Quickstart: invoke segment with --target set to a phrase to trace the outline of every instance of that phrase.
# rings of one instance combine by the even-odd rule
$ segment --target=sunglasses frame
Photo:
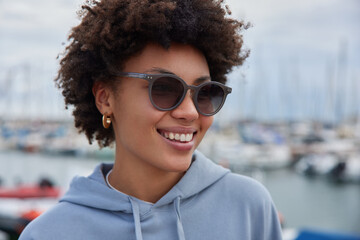
[[[185,97],[188,90],[190,90],[193,92],[192,97],[193,102],[197,111],[201,114],[205,116],[211,116],[217,113],[222,108],[228,94],[232,93],[232,88],[225,85],[221,83],[213,81],[203,83],[197,86],[193,85],[188,85],[184,80],[177,76],[173,74],[150,74],[130,72],[121,72],[113,75],[120,77],[126,77],[143,79],[149,82],[148,92],[150,100],[153,106],[157,109],[161,111],[170,111],[178,107],[183,101]],[[184,88],[184,90],[181,99],[173,106],[169,108],[161,108],[155,104],[152,98],[152,86],[155,81],[162,77],[170,77],[180,81]],[[224,91],[224,95],[221,103],[214,113],[203,113],[200,109],[198,105],[197,99],[199,91],[203,86],[209,85],[210,84],[217,85]]]

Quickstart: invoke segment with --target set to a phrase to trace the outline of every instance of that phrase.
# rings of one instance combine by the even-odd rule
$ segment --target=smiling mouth
[[[171,141],[177,142],[184,143],[192,141],[196,132],[190,133],[182,133],[170,132],[158,130],[158,133],[163,137]]]

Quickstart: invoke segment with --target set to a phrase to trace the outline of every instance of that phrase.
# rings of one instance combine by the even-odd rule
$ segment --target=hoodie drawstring
[[[183,228],[181,219],[180,210],[180,197],[177,197],[174,201],[174,206],[177,217],[177,227],[178,239],[181,240],[185,240],[185,237]]]
[[[136,240],[143,240],[142,235],[141,229],[140,216],[139,205],[130,197],[129,196],[130,203],[131,203],[134,221],[135,226],[135,230]],[[174,207],[176,214],[177,221],[176,222],[177,226],[177,230],[178,240],[185,240],[185,236],[181,219],[180,210],[180,197],[177,197],[174,201]]]
[[[134,217],[135,229],[136,240],[143,240],[142,236],[140,220],[140,216],[139,207],[138,203],[137,203],[130,197],[129,199],[132,207],[133,217]]]

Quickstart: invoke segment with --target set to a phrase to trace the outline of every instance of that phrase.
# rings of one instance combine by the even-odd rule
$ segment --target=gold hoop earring
[[[111,118],[105,114],[104,114],[102,118],[102,123],[104,128],[107,129],[110,127],[111,123]]]

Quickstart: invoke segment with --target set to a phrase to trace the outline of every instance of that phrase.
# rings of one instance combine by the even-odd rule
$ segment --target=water
[[[42,154],[28,154],[21,152],[12,152],[6,151],[4,152],[0,152],[0,178],[2,179],[3,185],[9,186],[13,186],[19,183],[36,183],[43,177],[47,177],[63,188],[67,188],[72,178],[76,175],[86,176],[90,174],[96,165],[100,163],[100,161],[95,159],[87,159],[79,157],[59,156],[54,156]]]
[[[285,226],[292,228],[314,228],[324,230],[338,231],[345,232],[360,233],[360,184],[337,184],[322,178],[315,178],[311,179],[293,172],[292,170],[287,169],[277,170],[277,171],[264,173],[262,179],[263,184],[268,188],[278,209],[285,216]]]
[[[344,184],[340,185],[328,182],[324,179],[309,179],[295,173],[290,169],[280,169],[280,170],[264,172],[258,171],[245,173],[255,178],[264,184],[270,192],[277,207],[285,219],[285,227],[300,229],[305,227],[313,229],[324,230],[338,231],[350,233],[360,233],[360,185],[352,184]],[[88,175],[97,164],[99,164],[99,160],[70,157],[57,157],[39,154],[27,154],[19,152],[0,152],[0,176],[4,185],[8,186],[12,186],[20,182],[29,183],[33,183],[37,181],[42,177],[49,177],[59,186],[66,188],[74,175]]]

